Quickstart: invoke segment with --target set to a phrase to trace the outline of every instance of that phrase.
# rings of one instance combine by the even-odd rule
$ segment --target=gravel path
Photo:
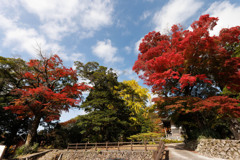
[[[180,143],[177,143],[173,144],[165,144],[167,150],[169,150],[169,160],[224,160],[222,159],[216,158],[212,158],[206,157],[201,155],[196,152],[192,151],[189,151],[183,148],[184,146],[184,144]]]

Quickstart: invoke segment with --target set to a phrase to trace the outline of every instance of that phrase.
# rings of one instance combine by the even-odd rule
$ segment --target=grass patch
[[[38,143],[34,143],[34,145],[30,146],[28,146],[24,145],[16,149],[15,153],[15,157],[22,155],[30,154],[36,152],[37,152],[39,144]]]

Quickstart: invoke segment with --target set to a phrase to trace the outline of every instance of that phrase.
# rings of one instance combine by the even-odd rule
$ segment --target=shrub
[[[32,153],[37,152],[37,151],[39,144],[38,143],[34,143],[34,145],[30,146],[28,146],[24,145],[16,149],[15,155],[16,157],[20,155],[23,155]]]
[[[128,139],[132,141],[151,141],[155,142],[153,141],[158,140],[162,137],[163,137],[163,134],[162,133],[148,132],[146,133],[141,133],[134,135],[130,136]]]
[[[180,140],[166,139],[160,139],[165,143],[181,143],[184,142]]]

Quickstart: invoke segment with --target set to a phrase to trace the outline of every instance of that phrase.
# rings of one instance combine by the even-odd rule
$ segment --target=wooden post
[[[165,155],[165,160],[169,160],[169,150],[166,150]]]
[[[119,142],[118,143],[118,151],[120,151]]]
[[[145,142],[145,151],[147,151],[147,144],[145,140],[144,144]]]
[[[85,152],[87,149],[87,141],[85,144]]]
[[[131,140],[131,151],[133,151],[133,147],[132,142]]]
[[[108,142],[106,142],[106,151],[108,151]]]
[[[163,158],[164,148],[165,150],[164,145],[165,144],[161,141],[160,140],[159,145],[157,151],[157,157],[156,155],[155,160],[158,160]],[[168,160],[167,158],[169,158],[166,154],[165,157],[166,155],[165,159]]]
[[[95,151],[97,151],[97,143],[95,143]]]
[[[76,151],[78,148],[78,143],[76,143]]]

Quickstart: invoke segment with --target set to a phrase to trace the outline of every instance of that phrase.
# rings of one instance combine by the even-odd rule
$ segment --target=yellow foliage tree
[[[147,107],[147,103],[151,98],[151,96],[148,89],[140,86],[135,80],[127,80],[129,81],[124,81],[122,82],[122,86],[119,86],[118,88],[120,87],[119,94],[125,102],[128,107],[132,110],[132,115],[139,114],[137,113],[142,112],[145,118],[146,116],[147,118],[147,113],[150,111],[148,110],[152,107]],[[135,121],[137,120],[133,117],[131,118]]]

